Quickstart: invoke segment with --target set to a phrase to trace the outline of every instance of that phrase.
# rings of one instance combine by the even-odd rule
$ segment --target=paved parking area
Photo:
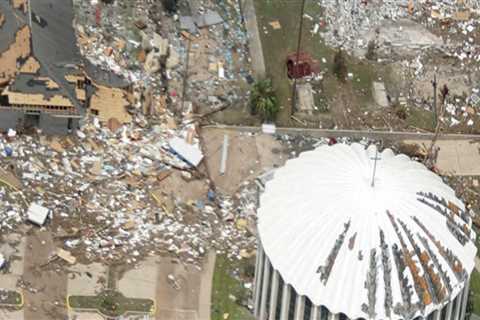
[[[5,242],[0,245],[0,252],[2,252],[11,263],[7,273],[0,273],[0,288],[11,290],[17,290],[17,281],[23,276],[24,262],[24,255],[26,243],[26,238],[22,238],[21,234],[9,234],[4,240]],[[4,309],[0,309],[0,320],[24,320],[24,310],[22,309],[18,311],[11,311]]]
[[[437,165],[441,172],[446,174],[461,175],[459,176],[468,175],[480,175],[480,153],[479,151],[480,143],[466,140],[440,140],[435,144],[440,148],[437,160]],[[430,147],[430,141],[414,141],[410,140],[404,142],[409,143],[416,143],[421,145],[425,145],[427,149]]]
[[[157,281],[156,277],[158,265],[155,257],[149,257],[135,268],[128,271],[123,274],[122,278],[118,280],[118,289],[124,296],[134,298],[155,299],[157,287]]]

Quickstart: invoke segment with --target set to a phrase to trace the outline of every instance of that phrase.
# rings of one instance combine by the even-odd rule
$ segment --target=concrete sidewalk
[[[246,28],[248,37],[250,54],[252,62],[252,68],[255,78],[264,78],[266,71],[261,40],[259,32],[255,9],[254,2],[253,0],[243,0],[243,11],[245,22],[245,28]]]
[[[442,174],[449,174],[462,176],[475,175],[480,175],[480,153],[479,151],[480,143],[467,140],[438,140],[435,145],[440,148],[437,160],[437,166]],[[409,143],[415,143],[426,146],[427,151],[430,147],[430,141],[409,140],[404,142]]]
[[[24,268],[24,256],[26,244],[26,238],[21,236],[20,234],[11,234],[6,237],[6,241],[0,245],[0,251],[9,259],[13,258],[8,273],[0,273],[0,288],[11,290],[17,290],[17,281],[23,276]],[[16,311],[4,309],[0,309],[0,319],[17,320],[24,320],[24,309]]]

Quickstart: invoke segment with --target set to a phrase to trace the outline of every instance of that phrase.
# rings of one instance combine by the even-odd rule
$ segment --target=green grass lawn
[[[473,299],[473,313],[480,315],[480,274],[478,271],[474,270],[471,275],[470,286],[470,290],[472,294],[471,298]]]
[[[96,296],[71,296],[68,298],[68,302],[71,308],[76,309],[96,309],[105,315],[115,317],[123,315],[129,312],[134,312],[149,313],[153,311],[154,303],[152,299],[141,299],[124,297],[121,293],[113,291],[105,291]]]
[[[245,305],[248,299],[248,291],[243,287],[242,283],[232,276],[233,270],[237,267],[236,263],[231,262],[224,256],[216,256],[215,270],[213,279],[212,296],[211,319],[214,320],[224,320],[224,314],[228,314],[228,320],[254,320],[253,315],[242,305]],[[235,302],[230,296],[234,296],[236,300]]]
[[[291,106],[292,85],[286,74],[286,58],[288,54],[296,52],[299,28],[299,16],[301,8],[301,1],[275,0],[255,0],[259,31],[261,36],[267,74],[272,80],[282,108],[277,118],[277,125],[297,125],[290,120]],[[310,19],[304,18],[301,50],[311,53],[320,63],[321,70],[328,70],[322,94],[327,100],[332,99],[341,89],[342,85],[336,80],[331,71],[333,58],[335,50],[326,46],[319,34],[314,35],[310,32],[314,24]],[[362,105],[371,101],[372,82],[377,75],[376,68],[367,62],[359,62],[351,57],[347,57],[347,70],[355,75],[351,83],[352,87],[359,98],[357,102]],[[307,0],[306,4],[305,13],[313,17],[321,16],[323,10],[315,1]],[[281,29],[273,30],[269,23],[276,20],[280,21]],[[326,59],[326,63],[322,63],[322,59]],[[266,35],[264,29],[268,31]]]
[[[435,130],[434,123],[434,117],[433,113],[426,110],[421,109],[413,107],[412,107],[408,109],[408,115],[406,120],[409,125],[418,128],[424,129],[429,131],[433,131]]]
[[[20,307],[23,303],[23,301],[22,297],[20,293],[16,291],[4,290],[0,290],[0,306],[3,305],[15,305]]]

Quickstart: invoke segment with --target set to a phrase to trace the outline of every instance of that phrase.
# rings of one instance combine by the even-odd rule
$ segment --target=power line
[[[296,60],[293,67],[294,69],[298,67],[299,62],[300,58],[300,51],[302,38],[303,30],[303,19],[305,7],[306,0],[302,0],[300,19],[299,30],[298,41],[297,45]],[[296,108],[296,91],[297,81],[296,74],[297,73],[293,72],[294,84],[293,82],[292,102],[292,106],[291,113],[293,114]]]

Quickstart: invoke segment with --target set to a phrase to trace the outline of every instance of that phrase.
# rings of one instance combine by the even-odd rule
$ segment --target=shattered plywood
[[[84,75],[79,75],[67,74],[69,75],[65,75],[65,79],[70,83],[75,84],[75,90],[76,98],[81,101],[85,101],[86,99],[86,93],[85,88],[79,87],[78,83],[81,82],[85,82],[85,80],[86,80]]]
[[[20,181],[13,173],[2,168],[0,168],[0,182],[6,184],[13,189],[17,191],[22,189],[22,184]]]
[[[27,11],[27,5],[26,1],[28,0],[12,0],[13,4],[13,7],[16,9],[22,10],[25,14]]]
[[[277,20],[269,22],[270,26],[275,30],[281,29],[281,25],[279,21]]]
[[[120,123],[126,123],[131,122],[132,118],[130,114],[128,113],[126,108],[130,105],[126,98],[125,93],[122,89],[115,88],[111,88],[104,86],[99,85],[95,85],[96,89],[94,94],[91,98],[90,105],[91,112],[96,115],[97,115],[100,121],[105,122],[112,118],[116,118]]]
[[[466,21],[470,19],[471,12],[467,10],[463,11],[459,11],[454,13],[453,15],[453,19],[457,21]]]
[[[25,59],[30,56],[31,52],[30,41],[31,35],[30,30],[28,26],[25,26],[16,33],[15,42],[11,44],[7,50],[0,54],[0,83],[7,83],[13,75],[15,75],[17,71],[17,62],[21,59]]]
[[[45,85],[47,89],[53,90],[54,89],[59,89],[60,87],[57,83],[50,78],[48,77],[38,77],[34,79],[40,81],[44,82]]]
[[[70,83],[77,83],[79,81],[84,81],[86,76],[80,75],[66,74],[68,75],[65,75],[65,79]]]
[[[63,260],[69,263],[70,264],[75,264],[76,262],[76,257],[73,256],[70,252],[65,250],[61,248],[57,248],[56,255]]]
[[[62,107],[66,109],[74,109],[74,107],[69,99],[63,96],[59,95],[53,95],[52,97],[48,98],[41,94],[32,94],[17,92],[13,92],[8,90],[8,88],[4,90],[3,94],[8,96],[10,104],[22,106],[23,105],[58,107]]]
[[[25,73],[36,74],[40,68],[40,65],[38,61],[32,56],[30,56],[27,60],[22,66],[20,70],[21,73]]]
[[[85,89],[75,88],[75,90],[76,98],[81,101],[85,101],[86,99],[86,93]]]

